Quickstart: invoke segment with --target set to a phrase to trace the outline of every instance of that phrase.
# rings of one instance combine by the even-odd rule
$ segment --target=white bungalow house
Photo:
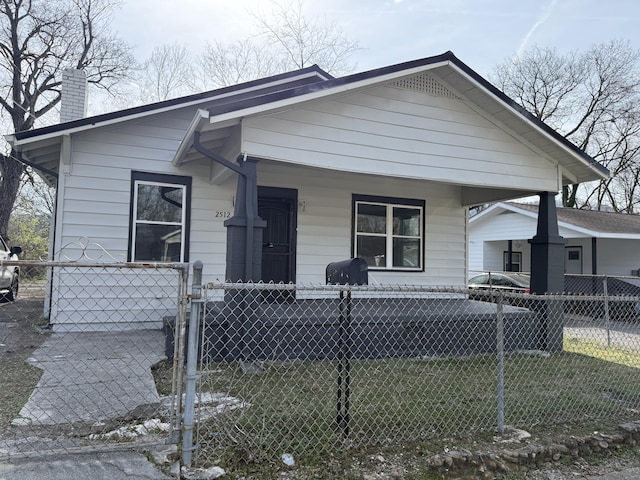
[[[217,90],[13,134],[8,139],[20,158],[57,186],[57,206],[51,250],[55,261],[60,259],[59,249],[83,237],[102,246],[115,257],[134,262],[204,262],[205,280],[258,280],[324,284],[326,265],[334,261],[362,256],[369,265],[369,283],[465,286],[467,278],[468,206],[540,194],[542,202],[552,198],[563,185],[605,178],[607,170],[546,125],[531,116],[450,52],[440,55],[335,78],[315,66]],[[99,324],[99,319],[52,309],[50,321],[57,329],[72,321]],[[135,306],[118,307],[113,301],[111,319],[123,328],[135,328]],[[553,242],[554,218],[545,214],[540,219],[550,233],[539,243]],[[54,284],[52,305],[60,291]],[[552,264],[545,256],[540,264]]]
[[[637,276],[640,268],[640,216],[601,211],[593,211],[559,207],[556,211],[560,236],[565,239],[564,252],[564,271],[568,274],[601,274],[621,276]],[[498,202],[470,219],[469,228],[469,267],[470,273],[478,271],[498,271],[509,270],[509,253],[511,253],[511,270],[528,272],[531,268],[531,249],[528,240],[536,234],[538,210],[538,206],[509,202]]]

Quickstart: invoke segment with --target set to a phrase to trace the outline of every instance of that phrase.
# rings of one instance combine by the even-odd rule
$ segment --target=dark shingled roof
[[[576,226],[581,228],[604,233],[640,234],[640,215],[632,214],[626,214],[602,211],[585,210],[570,208],[557,208],[557,215],[558,221]],[[510,203],[512,205],[520,209],[538,213],[538,205]]]

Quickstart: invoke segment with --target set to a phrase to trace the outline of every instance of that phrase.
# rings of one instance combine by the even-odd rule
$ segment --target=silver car
[[[9,266],[4,264],[5,261],[13,261],[18,260],[18,255],[23,252],[21,247],[8,247],[7,244],[1,236],[0,239],[0,300],[9,301],[15,300],[19,289],[19,275],[20,271],[18,266]]]

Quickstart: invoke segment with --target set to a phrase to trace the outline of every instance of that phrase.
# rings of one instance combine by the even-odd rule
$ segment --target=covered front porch
[[[503,303],[469,300],[467,289],[441,288],[413,286],[359,286],[248,284],[224,285],[209,284],[204,291],[205,299],[225,297],[226,301],[205,301],[201,326],[200,358],[205,362],[238,360],[258,364],[270,361],[316,360],[331,359],[431,358],[475,355],[505,351],[510,352],[561,349],[562,323],[552,327],[546,323],[541,301],[536,304],[531,297],[523,298],[520,307]],[[174,350],[174,318],[168,316],[165,320],[166,352],[170,358]],[[560,345],[552,338],[560,335]],[[290,293],[283,301],[283,292]]]

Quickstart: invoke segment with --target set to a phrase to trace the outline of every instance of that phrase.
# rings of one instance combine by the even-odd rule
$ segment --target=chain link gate
[[[30,457],[66,452],[110,450],[177,442],[181,425],[182,369],[183,342],[176,342],[175,349],[165,341],[169,328],[174,338],[182,338],[187,300],[188,264],[101,263],[83,257],[83,261],[51,262],[4,262],[0,267],[18,267],[20,271],[18,295],[14,300],[0,299],[0,345],[2,376],[0,383],[0,457]],[[165,379],[153,378],[158,366]],[[166,357],[174,357],[174,365],[169,364]],[[163,383],[160,395],[155,384]]]
[[[412,286],[355,286],[211,283],[203,286],[202,296],[197,295],[200,315],[196,346],[198,372],[192,379],[195,392],[193,443],[183,445],[199,467],[238,457],[248,460],[272,460],[286,453],[297,458],[362,446],[393,445],[504,428],[540,428],[568,421],[589,428],[597,424],[635,419],[640,405],[640,329],[637,316],[616,324],[617,343],[607,344],[607,331],[599,314],[604,298],[597,295],[532,295],[520,293]],[[608,297],[607,302],[629,301],[632,297]]]

